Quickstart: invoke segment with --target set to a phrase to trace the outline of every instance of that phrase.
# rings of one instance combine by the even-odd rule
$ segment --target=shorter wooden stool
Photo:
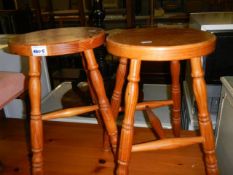
[[[203,77],[204,73],[202,69],[201,57],[210,53],[215,49],[215,36],[209,33],[192,29],[178,29],[156,28],[144,28],[140,29],[132,29],[110,35],[107,39],[107,49],[112,54],[120,57],[120,61],[117,73],[116,84],[112,98],[113,117],[117,117],[120,106],[121,92],[126,72],[127,60],[130,60],[130,64],[128,78],[128,82],[125,94],[125,114],[122,126],[119,149],[117,175],[127,175],[131,152],[167,149],[172,149],[199,143],[201,143],[203,147],[206,166],[207,174],[216,175],[218,172],[214,143],[214,138],[211,120],[207,107],[207,102],[206,85]],[[180,67],[179,60],[190,60],[192,70],[191,75],[193,79],[193,87],[198,109],[198,115],[200,130],[200,136],[189,138],[173,138],[165,139],[160,121],[155,118],[153,121],[155,129],[162,140],[139,144],[132,146],[133,141],[134,119],[135,110],[146,110],[150,117],[156,117],[149,108],[163,107],[161,106],[172,105],[172,125],[175,137],[180,137],[180,87],[179,83]],[[171,75],[172,79],[171,90],[171,99],[162,101],[153,101],[138,103],[138,83],[140,79],[140,73],[141,61],[171,61]]]
[[[77,115],[93,111],[96,111],[97,118],[101,124],[100,117],[99,111],[100,112],[105,126],[107,130],[113,150],[115,150],[117,142],[117,130],[109,102],[106,96],[102,77],[98,68],[93,51],[93,49],[101,45],[105,42],[105,34],[103,29],[83,27],[75,27],[71,28],[64,28],[44,30],[21,35],[14,38],[9,42],[9,50],[13,53],[29,57],[29,92],[31,107],[31,143],[33,155],[32,160],[32,169],[33,175],[43,175],[43,155],[42,157],[43,143],[42,120],[47,120],[57,118],[71,117]],[[81,53],[84,68],[88,78],[89,88],[94,105],[90,106],[76,107],[53,112],[41,116],[41,86],[40,77],[41,73],[40,64],[41,56],[52,56],[69,54],[73,54],[76,53]]]

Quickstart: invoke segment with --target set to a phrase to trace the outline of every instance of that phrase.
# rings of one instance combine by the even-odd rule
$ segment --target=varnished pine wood
[[[198,114],[201,136],[197,138],[187,138],[166,139],[156,142],[145,143],[142,147],[140,145],[134,148],[140,150],[146,149],[150,150],[157,149],[176,148],[196,143],[202,143],[204,149],[207,171],[207,175],[217,175],[218,171],[214,145],[213,131],[207,107],[207,102],[205,86],[201,64],[200,57],[210,53],[215,49],[215,43],[216,37],[211,33],[190,29],[149,28],[144,28],[140,29],[131,29],[110,35],[107,39],[107,48],[110,53],[117,56],[130,59],[131,63],[134,63],[134,66],[130,66],[128,81],[129,79],[128,88],[125,95],[125,115],[123,120],[119,151],[117,174],[120,175],[129,175],[129,163],[132,149],[134,114],[135,110],[140,108],[144,110],[147,106],[143,104],[137,105],[138,86],[140,66],[139,61],[171,61],[171,69],[172,83],[171,88],[172,100],[162,103],[150,102],[149,109],[153,106],[165,104],[172,105],[172,123],[174,135],[178,137],[180,136],[180,106],[181,106],[179,78],[180,74],[180,60],[191,59],[194,92],[198,106]],[[160,126],[157,130],[162,131]],[[150,111],[146,111],[151,116]]]
[[[105,34],[103,30],[98,28],[88,27],[71,27],[69,28],[60,28],[52,29],[37,31],[25,34],[20,35],[13,38],[9,41],[9,48],[11,52],[19,55],[28,56],[33,56],[31,46],[46,46],[47,50],[47,56],[63,55],[67,54],[71,54],[75,53],[82,52],[87,49],[92,49],[97,47],[103,44],[105,40]]]
[[[180,76],[180,65],[179,61],[171,61],[170,65],[171,69],[171,75],[172,79],[171,88],[171,94],[173,102],[172,109],[172,123],[173,131],[175,136],[178,137],[180,136],[181,122],[181,94],[179,78]]]
[[[145,111],[152,127],[153,129],[156,133],[160,139],[164,139],[165,137],[165,133],[164,133],[162,125],[159,119],[153,112],[149,107],[146,107]]]
[[[92,102],[94,105],[98,105],[98,99],[96,94],[94,90],[94,86],[91,80],[90,76],[90,72],[89,72],[85,56],[83,52],[81,53],[82,59],[82,64],[87,77],[87,80],[88,86],[92,100]],[[97,120],[99,125],[102,125],[100,126],[104,127],[103,121],[102,120],[101,115],[99,111],[99,109],[95,111]]]
[[[117,174],[120,175],[127,175],[129,172],[128,166],[129,166],[130,155],[132,147],[133,140],[134,120],[134,115],[137,102],[138,98],[138,93],[139,89],[138,84],[140,77],[139,78],[140,73],[141,61],[139,60],[134,59],[130,60],[130,68],[128,78],[128,82],[125,95],[125,116],[122,125],[119,150],[118,157],[118,163]]]
[[[125,79],[127,67],[127,59],[123,58],[121,60],[120,58],[118,69],[116,75],[118,78],[116,80],[115,85],[112,96],[111,101],[111,107],[114,119],[116,120],[118,116],[119,112],[119,110],[121,102],[122,94],[121,95]],[[108,136],[109,135],[105,134],[104,139],[104,147],[107,151],[108,149],[108,143],[109,141]]]
[[[114,166],[113,155],[109,152],[102,152],[102,140],[100,139],[102,135],[102,130],[98,125],[77,123],[71,123],[48,121],[43,121],[44,134],[44,159],[45,163],[44,174],[49,175],[113,175]],[[133,153],[129,169],[131,174],[136,175],[204,175],[204,165],[201,150],[198,145],[192,145],[187,147],[183,147],[182,150],[178,149],[164,151],[150,151]],[[0,166],[2,167],[0,170],[0,174],[5,175],[30,175],[30,165],[28,157],[30,152],[28,149],[28,141],[26,136],[29,134],[25,127],[26,122],[23,120],[9,118],[0,122]],[[145,142],[147,140],[154,140],[155,138],[153,133],[148,128],[137,128],[136,126],[135,131],[134,144]],[[181,137],[194,137],[197,135],[192,131],[181,131]],[[167,137],[172,137],[172,130],[164,130]]]
[[[200,137],[196,137],[180,138],[172,138],[155,141],[147,142],[148,143],[143,143],[135,145],[133,145],[132,150],[132,152],[145,151],[159,150],[163,150],[174,149],[191,145],[193,144],[202,143],[204,142],[204,137],[198,136]]]
[[[90,74],[89,70],[88,69],[86,59],[84,53],[81,53],[82,59],[82,64],[84,69],[86,73],[88,85],[93,104],[98,104],[98,100],[96,94],[94,90],[94,86],[91,81]],[[98,123],[103,129],[103,149],[106,151],[110,151],[111,149],[111,145],[110,147],[108,132],[107,134],[106,129],[103,121],[101,117],[101,115],[99,109],[95,111],[96,116]]]
[[[41,72],[40,65],[40,57],[31,56],[34,54],[32,47],[37,46],[43,46],[48,51],[42,56],[49,56],[71,54],[83,52],[83,62],[84,68],[87,74],[88,81],[94,106],[67,109],[43,115],[45,120],[54,118],[69,117],[72,115],[84,113],[95,110],[97,115],[98,122],[102,124],[100,120],[99,110],[103,118],[103,122],[111,139],[113,150],[116,151],[117,137],[117,131],[116,124],[114,120],[109,102],[106,96],[103,81],[96,62],[92,49],[104,44],[105,39],[105,35],[102,29],[86,27],[80,28],[76,27],[70,28],[63,28],[38,31],[17,36],[9,42],[9,48],[10,52],[21,55],[28,56],[29,58],[29,91],[31,103],[31,141],[33,157],[32,158],[32,175],[43,175],[43,155],[42,157],[43,143],[42,121],[41,112],[41,95],[40,72]]]
[[[194,57],[206,55],[210,53],[214,50],[216,37],[212,34],[197,30],[193,29],[169,28],[143,28],[139,29],[130,29],[111,35],[107,38],[107,47],[109,52],[116,56],[122,57],[126,57],[132,59],[136,58],[141,60],[156,61],[167,61],[187,59]]]
[[[104,86],[103,79],[98,69],[98,65],[95,59],[94,53],[93,50],[88,49],[90,50],[85,50],[84,53],[87,63],[87,66],[90,73],[90,77],[93,85],[97,87],[94,89],[98,98],[99,109],[100,111],[104,122],[108,133],[109,135],[112,146],[114,152],[116,152],[117,140],[117,129],[116,125],[111,108],[110,103],[109,103],[106,95],[105,92]]]
[[[43,175],[43,158],[42,154],[43,148],[43,129],[42,131],[43,125],[41,115],[41,101],[40,103],[41,97],[41,83],[40,81],[41,71],[40,67],[41,63],[41,58],[39,57],[32,57],[32,55],[29,59],[29,95],[31,106],[31,110],[30,114],[31,114],[30,120],[31,138],[31,150],[33,154],[32,157],[32,174],[35,175]]]
[[[172,105],[173,103],[173,101],[171,100],[157,100],[155,101],[148,101],[137,103],[136,108],[136,110],[145,110],[146,108],[147,107],[152,108],[156,108],[165,106]],[[119,110],[121,112],[125,110],[125,108],[124,107],[120,107]]]
[[[212,123],[208,109],[206,86],[204,78],[204,72],[202,68],[201,60],[200,56],[195,58],[191,59],[191,74],[193,78],[193,86],[194,94],[196,99],[198,110],[198,118],[200,129],[201,134],[204,138],[205,140],[203,144],[204,153],[207,172],[208,175],[214,175],[218,174],[217,161],[215,151],[214,137],[213,132]]]
[[[73,116],[86,113],[94,111],[98,109],[98,106],[97,105],[93,105],[93,106],[75,107],[67,109],[60,110],[46,114],[42,115],[42,120],[47,120],[59,118],[73,117]]]
[[[94,89],[93,85],[94,86],[91,81],[90,75],[90,71],[89,73],[88,69],[85,56],[83,52],[81,54],[82,58],[82,62],[83,68],[85,72],[87,77],[87,81],[90,94],[92,99],[92,103],[95,105],[99,104],[98,103],[98,100],[94,90]],[[100,114],[99,113],[99,109],[95,111],[97,120],[99,125],[103,125]]]
[[[125,81],[127,68],[127,60],[126,58],[122,58],[119,60],[119,64],[116,75],[117,78],[116,79],[115,86],[113,92],[113,94],[111,100],[111,105],[114,117],[116,119],[119,113],[120,105],[121,105],[122,93],[122,89]]]

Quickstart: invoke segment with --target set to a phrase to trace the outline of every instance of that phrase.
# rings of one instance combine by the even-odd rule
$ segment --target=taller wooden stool
[[[9,50],[13,53],[29,57],[29,93],[31,105],[31,116],[30,120],[31,130],[31,147],[33,155],[32,160],[32,169],[33,175],[43,175],[43,155],[42,157],[43,143],[42,120],[47,120],[57,118],[69,117],[92,111],[96,111],[97,118],[100,112],[109,136],[114,151],[115,150],[117,141],[117,130],[110,106],[110,105],[106,96],[103,81],[92,49],[102,45],[105,41],[105,35],[103,29],[82,27],[84,28],[73,27],[75,28],[62,28],[39,31],[17,36],[9,42]],[[41,72],[40,65],[41,56],[52,56],[59,55],[72,54],[74,53],[81,53],[83,57],[82,58],[84,68],[87,74],[90,91],[94,105],[89,106],[66,109],[42,115],[41,114],[41,87],[40,76]]]
[[[171,149],[190,145],[192,144],[201,143],[203,147],[207,174],[212,175],[218,174],[217,162],[216,160],[214,142],[214,138],[210,115],[207,108],[207,102],[206,85],[203,77],[204,73],[202,68],[201,57],[210,53],[215,49],[215,36],[206,32],[190,29],[178,29],[156,28],[146,28],[142,29],[132,29],[111,35],[107,39],[107,49],[112,54],[120,57],[120,62],[117,73],[116,84],[112,98],[112,103],[114,116],[116,117],[119,111],[121,91],[126,71],[127,60],[130,60],[130,64],[128,78],[128,82],[125,94],[125,114],[122,126],[119,149],[117,175],[126,175],[130,173],[128,169],[131,152],[167,149]],[[161,123],[156,119],[153,120],[153,125],[158,126],[155,128],[161,140],[134,145],[132,146],[133,141],[134,121],[134,114],[135,110],[146,110],[149,115],[153,116],[152,111],[149,109],[168,105],[172,105],[172,125],[175,137],[180,137],[180,87],[179,83],[180,65],[179,60],[190,60],[192,70],[191,75],[193,79],[193,87],[198,109],[198,115],[200,130],[200,136],[189,138],[173,138],[165,139],[161,125]],[[138,83],[140,79],[140,73],[141,61],[171,61],[171,74],[172,78],[171,91],[171,99],[163,101],[154,101],[137,103],[138,95]]]

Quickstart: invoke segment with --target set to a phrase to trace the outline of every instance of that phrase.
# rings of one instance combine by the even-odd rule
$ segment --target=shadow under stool
[[[93,51],[93,49],[102,45],[105,41],[105,34],[102,29],[87,27],[72,27],[68,28],[61,28],[38,31],[17,36],[9,41],[9,48],[10,52],[16,54],[28,57],[29,63],[29,93],[31,108],[30,126],[31,128],[30,135],[31,133],[31,149],[33,154],[32,159],[32,175],[44,175],[43,166],[43,157],[42,153],[43,149],[43,120],[47,120],[51,119],[69,117],[93,111],[95,110],[98,122],[103,124],[102,126],[107,129],[113,151],[115,152],[117,141],[117,129],[109,102],[106,96],[103,80],[98,67]],[[40,79],[41,71],[40,64],[42,56],[47,56],[47,60],[51,56],[71,54],[75,53],[80,53],[82,56],[82,61],[85,72],[86,71],[89,88],[93,103],[93,105],[80,107],[74,107],[41,115],[41,84]]]
[[[124,116],[119,143],[118,158],[117,175],[128,175],[131,152],[159,150],[173,149],[194,144],[202,144],[204,157],[207,175],[217,175],[218,171],[217,162],[215,153],[214,138],[211,119],[207,106],[207,97],[206,86],[204,78],[204,72],[202,68],[202,56],[209,54],[215,49],[215,43],[216,39],[214,35],[210,33],[191,29],[186,29],[152,28],[143,28],[139,29],[130,29],[107,36],[107,48],[110,54],[118,56],[120,60],[117,72],[116,83],[112,98],[113,114],[115,118],[118,114],[119,110],[124,110]],[[171,99],[160,101],[150,101],[138,103],[138,83],[140,79],[140,69],[142,61],[170,61],[171,79]],[[180,127],[181,123],[180,108],[181,104],[180,99],[181,92],[179,83],[180,69],[180,60],[186,60],[191,62],[191,74],[193,81],[192,85],[197,103],[200,132],[200,136],[180,138]],[[135,110],[145,110],[151,119],[153,128],[159,136],[160,140],[133,145],[134,123],[134,116]],[[175,138],[165,138],[161,123],[151,109],[152,108],[162,107],[168,105],[172,107],[171,116],[172,127]],[[128,81],[125,94],[125,104],[124,109],[120,106],[122,89],[126,75],[127,62],[130,62],[129,66]]]

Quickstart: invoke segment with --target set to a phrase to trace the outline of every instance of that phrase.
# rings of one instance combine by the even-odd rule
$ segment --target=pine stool
[[[9,48],[10,52],[20,55],[29,57],[29,92],[31,107],[31,116],[30,120],[31,130],[31,147],[33,155],[32,160],[32,171],[33,175],[43,175],[43,155],[42,157],[43,143],[42,120],[47,120],[57,118],[69,117],[93,111],[96,111],[97,117],[101,115],[109,136],[114,151],[115,150],[117,141],[117,130],[109,102],[106,96],[103,81],[92,49],[102,45],[105,41],[105,32],[101,29],[84,27],[82,28],[74,27],[72,28],[64,28],[44,30],[21,35],[14,38],[9,42]],[[41,90],[40,77],[41,71],[40,64],[41,56],[47,56],[48,60],[50,56],[62,55],[69,54],[73,54],[75,53],[81,53],[83,65],[88,77],[89,87],[94,105],[90,106],[76,107],[62,110],[42,115],[41,112]]]
[[[129,174],[129,164],[131,152],[167,149],[172,149],[199,143],[201,143],[203,147],[207,174],[212,175],[218,174],[217,162],[215,153],[214,138],[211,120],[207,107],[207,102],[206,85],[203,77],[204,73],[202,68],[201,57],[211,53],[215,47],[215,36],[209,33],[192,29],[179,29],[157,28],[144,28],[140,29],[132,29],[110,35],[107,39],[107,48],[110,54],[120,57],[120,61],[117,73],[116,84],[112,98],[113,113],[115,118],[120,108],[120,97],[126,71],[127,60],[131,61],[130,62],[128,78],[128,82],[125,94],[125,113],[123,121],[119,146],[117,175],[125,175]],[[138,83],[140,79],[140,73],[141,61],[171,61],[171,75],[172,79],[171,88],[171,99],[163,101],[153,101],[137,103],[138,95]],[[180,60],[190,60],[191,64],[191,75],[193,79],[193,87],[198,109],[198,115],[200,130],[200,136],[189,138],[180,138],[180,92],[179,78],[180,72]],[[161,124],[159,120],[155,118],[151,121],[161,140],[134,145],[132,145],[133,141],[134,121],[134,114],[135,110],[145,110],[151,116],[155,116],[150,109],[165,106],[172,105],[172,125],[174,134],[176,138],[165,139]]]

